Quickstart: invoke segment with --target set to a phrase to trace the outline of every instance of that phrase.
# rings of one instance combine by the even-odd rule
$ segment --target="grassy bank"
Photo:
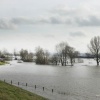
[[[0,65],[10,64],[8,62],[0,62]]]
[[[48,100],[42,97],[27,91],[22,89],[15,86],[10,85],[1,81],[0,82],[0,100]]]
[[[7,63],[3,62],[0,62],[0,65],[5,65]]]

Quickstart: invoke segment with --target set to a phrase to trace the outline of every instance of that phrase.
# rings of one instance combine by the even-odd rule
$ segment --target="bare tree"
[[[47,50],[43,50],[41,47],[37,47],[36,50],[36,61],[35,59],[36,64],[49,64],[49,52]]]
[[[58,55],[56,52],[55,54],[53,54],[50,60],[53,65],[58,65],[59,60]]]
[[[25,61],[27,57],[28,53],[28,51],[23,49],[21,49],[20,54],[21,60]]]
[[[91,39],[90,44],[89,46],[88,44],[88,47],[90,51],[94,56],[97,63],[97,66],[99,66],[100,58],[100,36],[95,36],[95,37]]]
[[[38,47],[36,49],[36,61],[35,59],[36,64],[44,64],[44,52],[42,48]]]
[[[67,44],[66,42],[62,42],[57,45],[56,46],[56,50],[58,55],[58,59],[59,59],[62,66],[66,66],[68,64],[68,60],[70,60],[71,65],[73,65],[75,61],[75,58],[78,58],[79,52],[77,51],[75,51],[75,49]],[[57,58],[56,57],[56,59],[57,59]]]
[[[44,62],[45,64],[49,64],[49,55],[50,55],[48,51],[49,50],[44,50]]]
[[[78,61],[80,59],[79,56],[80,56],[80,52],[79,51],[75,51],[74,54],[76,59],[77,57]],[[75,63],[75,60],[74,61]]]
[[[69,46],[68,48],[67,46],[67,50],[66,50],[69,58],[70,60],[71,65],[72,67],[75,61],[75,58],[77,54],[78,53],[76,53],[74,48]]]
[[[31,51],[29,54],[28,52],[28,60],[31,62],[33,62],[33,59],[34,55]]]
[[[56,46],[56,50],[59,58],[58,58],[60,61],[62,66],[66,65],[64,66],[66,66],[67,57],[67,53],[65,48],[69,46],[68,45],[66,42],[62,42],[57,45]]]
[[[33,60],[33,56],[34,56],[32,52],[29,52],[26,50],[21,49],[20,54],[21,60],[23,60],[25,62],[32,62]]]
[[[0,57],[4,59],[5,60],[9,60],[7,61],[12,60],[11,54],[6,50],[8,49],[4,49],[1,53],[2,53],[2,57]]]

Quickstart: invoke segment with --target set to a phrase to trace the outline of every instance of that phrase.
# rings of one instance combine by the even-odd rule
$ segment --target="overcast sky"
[[[40,46],[45,49],[49,50],[50,52],[54,52],[55,50],[55,45],[63,41],[67,42],[69,45],[75,47],[77,51],[84,52],[88,52],[87,45],[92,37],[97,36],[100,34],[100,0],[0,0],[0,50],[4,49],[5,47],[9,52],[13,51],[13,49],[19,50],[22,48],[27,49],[30,51],[34,51],[36,46]]]

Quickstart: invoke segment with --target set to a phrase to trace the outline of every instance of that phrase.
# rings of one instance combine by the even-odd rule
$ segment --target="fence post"
[[[5,78],[4,81],[5,83]]]
[[[43,90],[44,92],[44,88],[43,86]]]
[[[18,85],[19,87],[19,83],[18,81]]]
[[[53,94],[53,90],[52,88],[52,92]]]
[[[27,82],[26,85],[27,87]]]
[[[12,81],[11,79],[11,83],[12,85]]]
[[[36,86],[35,84],[35,88],[36,90]]]

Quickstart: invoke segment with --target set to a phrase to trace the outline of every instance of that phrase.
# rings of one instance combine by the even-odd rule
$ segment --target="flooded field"
[[[100,67],[98,67],[96,66],[96,62],[93,61],[95,60],[90,60],[84,59],[84,62],[82,63],[77,63],[73,66],[60,66],[42,65],[36,65],[33,63],[17,63],[16,61],[12,61],[10,66],[10,64],[4,66],[0,66],[0,79],[2,80],[6,79],[5,80],[9,81],[11,80],[15,82],[26,83],[30,84],[31,85],[36,85],[40,87],[36,90],[31,88],[32,87],[27,87],[27,88],[23,86],[23,88],[38,94],[43,96],[52,100],[100,100]],[[42,88],[43,87],[48,88],[43,91]],[[53,94],[50,90],[54,89]]]

